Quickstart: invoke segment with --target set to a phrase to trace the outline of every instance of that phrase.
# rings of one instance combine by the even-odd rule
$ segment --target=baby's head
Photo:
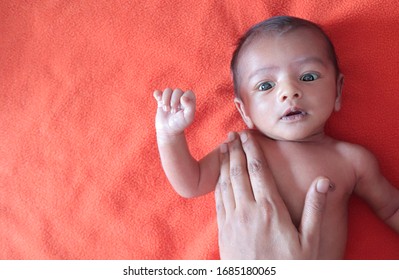
[[[281,16],[271,18],[256,25],[249,29],[239,41],[231,62],[231,69],[234,83],[235,103],[245,122],[249,128],[256,128],[266,135],[274,139],[294,141],[304,141],[318,135],[323,132],[325,123],[334,109],[339,110],[340,106],[343,77],[339,70],[337,59],[334,48],[330,40],[320,27],[309,21],[293,17]]]

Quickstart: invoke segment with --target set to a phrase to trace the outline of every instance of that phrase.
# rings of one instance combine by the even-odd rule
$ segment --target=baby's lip
[[[293,116],[300,115],[304,116],[307,115],[307,112],[304,110],[298,107],[297,107],[293,106],[295,107],[290,107],[285,110],[281,118],[282,119],[286,119]]]

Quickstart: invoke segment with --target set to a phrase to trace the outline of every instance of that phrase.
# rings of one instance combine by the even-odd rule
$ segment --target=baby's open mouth
[[[302,118],[308,114],[303,110],[298,108],[290,108],[286,110],[284,114],[281,118],[283,120],[298,120]]]

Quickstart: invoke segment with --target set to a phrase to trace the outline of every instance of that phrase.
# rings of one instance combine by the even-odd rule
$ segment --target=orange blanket
[[[399,151],[397,145],[399,137],[399,122],[396,118],[399,101],[399,32],[398,28],[399,8],[396,0],[316,1],[307,0],[277,1],[272,0],[192,1],[158,0],[154,1],[23,1],[0,1],[0,259],[215,259],[219,258],[213,194],[190,200],[181,199],[170,187],[161,168],[156,147],[154,121],[156,106],[151,94],[155,88],[178,87],[195,90],[199,101],[195,124],[187,132],[193,153],[200,158],[224,139],[228,131],[245,128],[233,104],[233,93],[229,71],[229,62],[237,37],[253,24],[273,15],[286,14],[307,18],[321,24],[335,43],[343,72],[346,76],[342,111],[334,116],[327,127],[334,137],[364,145],[379,158],[383,172],[394,185],[399,186]],[[351,202],[349,218],[350,225],[346,259],[399,259],[399,237],[376,217],[362,201],[355,198]]]

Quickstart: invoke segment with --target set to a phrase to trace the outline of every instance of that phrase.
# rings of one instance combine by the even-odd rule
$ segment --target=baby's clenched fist
[[[158,106],[156,117],[156,126],[157,134],[161,134],[164,136],[173,136],[181,133],[193,122],[194,118],[196,103],[196,99],[194,93],[190,90],[184,92],[180,89],[174,89],[166,88],[163,92],[159,90],[154,90],[154,98],[156,99]]]

